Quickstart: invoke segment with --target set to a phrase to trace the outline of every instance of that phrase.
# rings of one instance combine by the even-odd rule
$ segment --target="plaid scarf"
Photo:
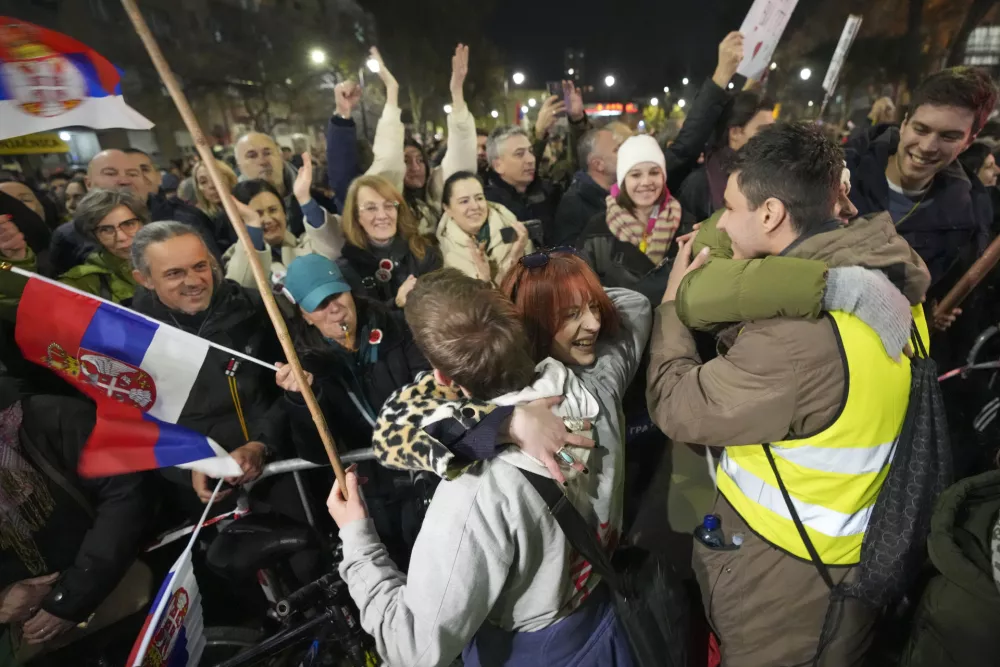
[[[606,222],[613,235],[621,241],[630,243],[642,249],[650,260],[655,264],[659,264],[664,258],[671,242],[680,224],[682,211],[679,202],[668,193],[666,201],[660,208],[651,230],[647,231],[650,223],[646,220],[639,220],[631,213],[619,205],[613,196],[607,197],[607,209]]]

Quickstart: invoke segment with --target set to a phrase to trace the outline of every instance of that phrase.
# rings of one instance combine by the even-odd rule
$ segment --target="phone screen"
[[[513,243],[516,238],[516,230],[512,227],[507,227],[500,230],[502,241],[507,244]]]

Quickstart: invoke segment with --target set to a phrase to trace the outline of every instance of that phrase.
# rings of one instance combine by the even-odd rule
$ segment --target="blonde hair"
[[[419,260],[424,260],[429,243],[427,239],[420,234],[417,221],[402,195],[384,177],[376,175],[364,175],[354,180],[347,193],[342,218],[342,228],[347,241],[358,248],[366,249],[368,245],[368,236],[359,221],[358,196],[361,188],[367,187],[372,189],[387,200],[396,202],[398,206],[396,234],[407,242],[411,253]]]
[[[194,167],[192,174],[192,179],[194,183],[197,203],[197,207],[207,214],[210,217],[215,217],[223,210],[223,206],[214,204],[208,201],[198,184],[197,178],[199,170],[205,168],[204,163],[200,163]],[[219,160],[215,160],[216,165],[223,179],[227,186],[227,192],[231,193],[238,181],[236,174],[226,163]]]

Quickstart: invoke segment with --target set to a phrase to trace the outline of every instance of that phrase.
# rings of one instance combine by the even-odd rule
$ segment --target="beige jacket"
[[[677,441],[713,446],[751,444],[779,441],[821,430],[829,425],[839,411],[847,385],[837,335],[828,317],[815,320],[784,318],[753,321],[728,329],[720,336],[718,357],[706,363],[701,362],[691,333],[678,319],[673,301],[658,307],[651,340],[651,360],[648,373],[647,402],[653,420],[667,436]],[[784,256],[822,260],[830,267],[859,266],[882,269],[908,297],[925,294],[931,278],[921,259],[899,235],[886,215],[869,219],[861,218],[846,226],[801,239]]]
[[[271,277],[272,282],[279,282],[287,272],[287,266],[297,257],[309,254],[320,254],[332,260],[339,259],[345,241],[338,216],[324,210],[327,218],[321,227],[315,228],[306,221],[304,234],[297,238],[287,229],[281,248],[281,262],[275,262],[272,258],[271,247],[265,243],[265,250],[256,251],[265,274]],[[256,289],[256,285],[245,248],[241,242],[237,242],[224,253],[223,260],[226,267],[226,278],[234,280],[244,287]]]
[[[512,256],[513,243],[505,243],[502,238],[501,230],[512,226],[517,217],[505,207],[499,204],[489,203],[488,223],[490,227],[490,237],[487,247],[487,252],[491,273],[490,280],[497,286],[512,264],[520,258]],[[470,247],[471,237],[461,229],[449,214],[445,213],[438,226],[437,235],[443,256],[444,266],[457,268],[467,275],[474,278],[482,278],[478,273]],[[535,251],[530,239],[526,245],[524,255]]]
[[[477,145],[475,121],[467,106],[463,105],[448,115],[448,143],[446,152],[440,166],[430,169],[426,190],[429,210],[414,211],[418,218],[419,232],[425,235],[434,235],[438,222],[437,218],[441,211],[443,186],[448,177],[459,171],[477,172]],[[405,175],[404,146],[405,129],[401,120],[399,107],[386,105],[378,125],[373,148],[374,161],[367,173],[381,175],[389,179],[399,192],[403,192],[403,179]]]

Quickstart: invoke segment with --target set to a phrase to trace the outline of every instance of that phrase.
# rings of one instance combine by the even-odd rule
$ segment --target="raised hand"
[[[564,113],[566,109],[565,103],[557,96],[553,95],[546,99],[540,108],[535,126],[535,135],[538,140],[544,139],[555,123],[558,115]]]
[[[357,82],[351,81],[345,81],[335,85],[336,110],[336,114],[343,118],[350,118],[354,109],[360,103],[362,95],[362,91]]]
[[[575,86],[572,81],[563,81],[562,83],[564,94],[564,99],[569,99],[569,107],[567,111],[570,119],[575,122],[578,122],[584,118],[585,114],[581,90]]]
[[[726,89],[728,84],[737,70],[744,56],[744,39],[741,33],[735,31],[728,34],[720,43],[718,49],[719,57],[713,80],[720,88]]]
[[[305,152],[301,155],[303,166],[299,170],[293,185],[293,192],[300,206],[303,206],[311,200],[311,190],[313,179],[313,169],[312,158],[309,152]]]
[[[463,88],[465,80],[468,74],[469,64],[469,47],[462,44],[458,44],[455,50],[455,54],[452,58],[452,73],[450,83],[450,89],[454,106],[460,103],[464,103]]]
[[[0,215],[0,254],[4,259],[16,261],[25,259],[27,252],[27,246],[25,238],[20,230],[13,222],[11,216],[7,215]]]
[[[377,47],[372,46],[370,50],[370,58],[374,59],[378,65],[378,74],[386,87],[387,103],[398,107],[398,102],[399,84],[387,67]]]

